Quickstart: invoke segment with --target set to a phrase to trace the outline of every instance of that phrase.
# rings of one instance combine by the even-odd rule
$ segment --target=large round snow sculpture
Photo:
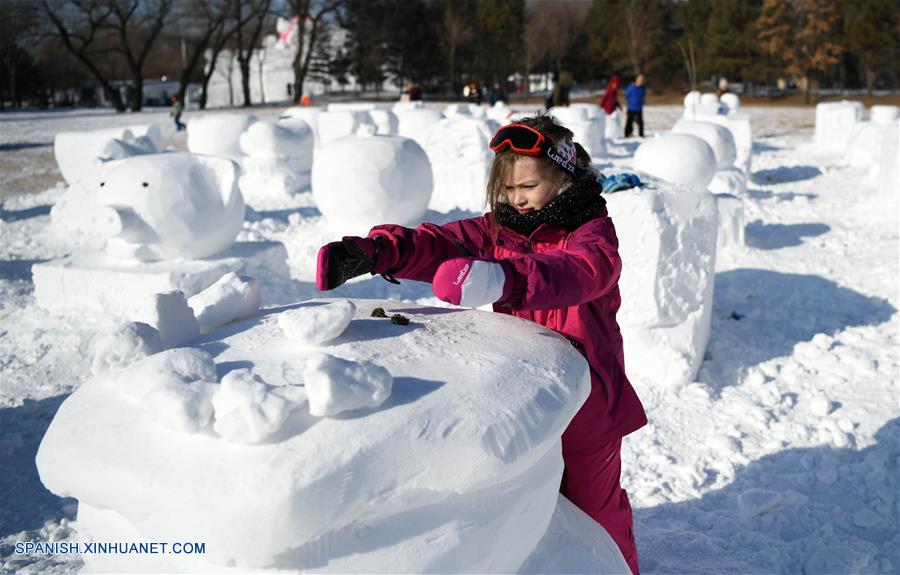
[[[421,107],[411,107],[407,108],[395,108],[394,111],[398,119],[398,128],[397,133],[401,136],[413,139],[421,146],[425,148],[427,144],[427,139],[433,127],[441,121],[444,117],[442,113],[437,110]]]
[[[672,133],[680,133],[694,135],[704,140],[714,152],[717,169],[725,169],[734,167],[736,158],[736,148],[734,139],[729,130],[723,126],[715,123],[680,119],[672,129]]]
[[[364,234],[374,225],[388,223],[415,225],[421,222],[431,197],[433,184],[431,167],[427,155],[415,141],[403,137],[361,133],[334,140],[318,149],[312,172],[313,196],[318,207],[334,231],[347,234]]]
[[[238,169],[235,163],[227,159],[183,153],[169,153],[139,156],[124,160],[108,172],[97,195],[97,203],[105,209],[108,219],[102,232],[110,238],[107,248],[110,255],[134,258],[143,261],[167,259],[196,259],[214,255],[229,248],[241,228],[244,215],[244,201],[237,184]]]
[[[192,118],[187,124],[187,146],[189,151],[194,153],[218,156],[234,159],[239,159],[242,155],[239,143],[240,137],[247,128],[256,121],[255,117],[247,114],[229,113],[218,113]]]
[[[669,133],[645,140],[635,153],[633,161],[634,168],[670,182],[696,189],[705,190],[711,181],[716,170],[716,160],[712,149],[702,138],[688,134]]]

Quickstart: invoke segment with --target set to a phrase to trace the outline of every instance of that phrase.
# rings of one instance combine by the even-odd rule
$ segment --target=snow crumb
[[[142,399],[158,388],[200,381],[216,382],[215,362],[209,353],[195,348],[177,348],[158,353],[136,362],[118,374],[115,383],[119,390],[134,399]]]
[[[185,295],[179,289],[155,294],[143,302],[137,320],[145,322],[155,327],[158,331],[163,343],[168,347],[177,347],[197,337],[200,333],[200,327],[192,309],[188,305]]]
[[[278,325],[288,339],[304,344],[317,345],[334,339],[341,335],[349,325],[355,313],[355,305],[348,300],[343,300],[324,304],[315,303],[284,311],[278,314],[277,319]]]
[[[326,354],[315,354],[309,358],[304,374],[309,399],[310,413],[315,416],[333,416],[343,412],[369,407],[378,407],[391,395],[393,378],[386,368],[367,362],[355,362],[339,358]]]
[[[248,444],[260,443],[280,429],[292,411],[304,401],[306,393],[301,386],[290,385],[277,387],[269,386],[249,369],[236,369],[223,376],[219,389],[212,398],[215,415],[214,430],[229,442]]]
[[[123,368],[141,359],[162,351],[165,347],[156,328],[145,323],[139,322],[125,322],[109,331],[98,334],[92,341],[91,345],[93,358],[91,365],[91,372],[95,375],[111,369]]]
[[[238,319],[248,318],[258,311],[261,301],[261,292],[259,283],[255,278],[239,275],[234,272],[229,272],[223,276],[212,285],[189,299],[188,304],[193,311],[200,326],[207,329],[217,327]]]

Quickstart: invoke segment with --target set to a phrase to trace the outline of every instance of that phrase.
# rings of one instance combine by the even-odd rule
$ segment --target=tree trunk
[[[16,107],[21,108],[21,103],[18,97],[17,90],[16,79],[15,66],[8,62],[9,71],[10,89],[10,107]],[[19,105],[17,106],[16,105],[17,100],[19,100]],[[2,101],[2,95],[0,95],[0,101]]]
[[[872,96],[875,84],[876,79],[876,75],[874,70],[867,66],[865,68],[866,88],[868,96]]]
[[[143,105],[143,79],[139,73],[133,78],[133,89],[131,103],[131,112],[137,112],[141,110]]]
[[[239,65],[241,73],[241,77],[243,97],[243,107],[250,107],[252,104],[251,100],[250,81],[250,65],[249,58],[241,57],[239,59]]]
[[[807,73],[804,78],[805,78],[805,104],[810,104],[810,89],[811,85],[810,78],[809,74]]]

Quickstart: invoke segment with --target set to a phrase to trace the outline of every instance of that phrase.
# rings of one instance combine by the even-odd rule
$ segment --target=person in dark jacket
[[[625,131],[625,137],[630,137],[633,132],[633,123],[637,123],[639,136],[644,138],[644,124],[642,112],[646,93],[645,78],[643,74],[638,74],[633,83],[629,84],[625,91],[625,96],[627,104],[627,115]]]
[[[369,273],[431,283],[435,296],[446,302],[473,308],[493,303],[494,311],[536,322],[561,334],[587,359],[592,391],[561,437],[564,466],[560,492],[607,530],[635,575],[639,572],[631,509],[627,494],[620,484],[622,438],[648,423],[643,407],[625,372],[623,342],[615,316],[622,302],[618,284],[622,267],[616,232],[588,153],[574,141],[572,132],[548,116],[536,116],[500,128],[489,143],[495,153],[486,190],[490,213],[441,225],[425,223],[414,229],[392,224],[373,227],[366,238],[349,236],[321,247],[318,255],[316,285],[321,290],[334,289],[353,277]]]

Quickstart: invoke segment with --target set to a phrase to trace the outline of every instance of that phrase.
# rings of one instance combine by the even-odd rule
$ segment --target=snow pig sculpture
[[[109,172],[100,186],[97,201],[104,213],[102,231],[109,239],[106,251],[111,255],[146,261],[169,259],[198,259],[214,255],[229,248],[240,230],[244,215],[244,200],[237,186],[238,167],[232,160],[186,153],[171,153],[140,156],[124,160]]]

